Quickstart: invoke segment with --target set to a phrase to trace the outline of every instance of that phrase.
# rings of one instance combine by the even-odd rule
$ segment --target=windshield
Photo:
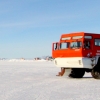
[[[76,42],[72,42],[70,46],[72,49],[78,48],[82,47],[82,42],[78,41]]]
[[[69,42],[64,42],[66,43],[60,43],[60,49],[68,49],[69,47]]]

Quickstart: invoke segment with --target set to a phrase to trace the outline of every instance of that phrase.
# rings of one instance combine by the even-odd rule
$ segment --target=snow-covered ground
[[[8,60],[0,61],[0,100],[100,100],[100,80],[93,79],[90,73],[86,73],[84,77],[81,79],[73,79],[66,77],[68,76],[60,77],[56,76],[56,75],[60,69],[60,68],[55,67],[55,66],[52,61],[48,61],[40,60],[42,61],[24,60],[16,60],[12,59],[14,60]]]

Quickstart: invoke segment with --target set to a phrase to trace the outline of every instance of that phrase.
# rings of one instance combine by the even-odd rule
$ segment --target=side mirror
[[[54,43],[54,50],[57,50],[58,48],[58,43]]]

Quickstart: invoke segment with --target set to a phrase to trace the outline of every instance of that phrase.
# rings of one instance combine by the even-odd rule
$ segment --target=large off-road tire
[[[69,77],[74,78],[82,78],[83,77],[85,73],[85,69],[81,68],[72,68],[72,70],[70,74],[69,73]]]
[[[100,71],[93,69],[91,72],[92,77],[96,79],[100,79]]]

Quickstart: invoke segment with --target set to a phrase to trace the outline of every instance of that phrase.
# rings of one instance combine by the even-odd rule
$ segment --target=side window
[[[84,44],[84,48],[89,49],[90,49],[90,41],[85,41]]]
[[[100,46],[100,39],[95,39],[95,46]]]
[[[82,42],[78,41],[79,42],[72,42],[70,46],[70,48],[72,48],[73,49],[82,47]]]
[[[60,45],[60,49],[68,49],[69,47],[69,42],[65,42],[67,43],[61,43]]]

